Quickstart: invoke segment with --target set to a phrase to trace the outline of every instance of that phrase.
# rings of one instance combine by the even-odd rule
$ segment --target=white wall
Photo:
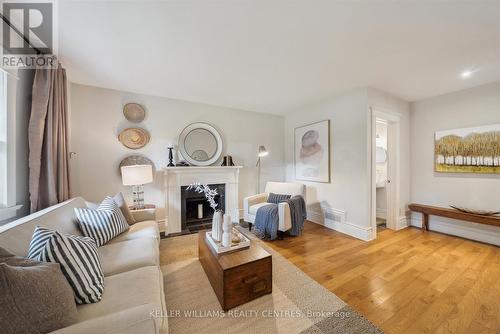
[[[296,109],[285,117],[285,143],[286,175],[288,181],[307,184],[307,192],[308,218],[316,223],[330,225],[334,229],[368,241],[372,232],[369,218],[369,190],[368,186],[370,178],[368,166],[368,114],[367,93],[366,89],[357,89],[321,102]],[[294,128],[326,119],[330,119],[330,127],[331,183],[306,182],[295,179],[294,160]],[[332,224],[324,219],[325,210],[331,209],[346,211],[346,222],[342,224]]]
[[[255,162],[257,145],[262,144],[272,153],[263,160],[263,184],[268,180],[283,180],[302,182],[306,184],[309,219],[324,225],[325,210],[346,211],[346,223],[329,226],[335,229],[368,241],[371,235],[370,208],[370,108],[396,114],[400,117],[400,224],[398,228],[406,226],[405,216],[408,202],[446,206],[451,204],[497,210],[500,196],[500,177],[484,175],[461,175],[437,174],[433,172],[433,137],[436,130],[500,123],[500,83],[413,103],[410,128],[410,108],[408,103],[373,89],[358,89],[294,110],[285,117],[274,116],[206,105],[71,84],[71,150],[78,154],[71,160],[72,195],[79,195],[96,202],[108,195],[122,190],[130,199],[130,190],[122,186],[117,166],[122,158],[130,154],[140,153],[151,158],[160,170],[167,162],[167,144],[176,142],[183,127],[193,122],[206,121],[219,129],[225,142],[224,154],[231,154],[237,164],[245,165],[241,175],[240,199],[256,192],[255,180],[256,176]],[[331,120],[331,182],[327,184],[296,180],[293,161],[294,128],[326,119]],[[138,152],[127,149],[117,141],[119,130],[131,125],[122,116],[122,105],[128,102],[138,102],[145,105],[148,115],[142,126],[151,132],[152,142]],[[431,229],[491,243],[499,243],[500,235],[498,228],[432,217]],[[162,175],[158,170],[154,184],[146,186],[146,202],[164,206]],[[412,224],[420,226],[419,216],[412,215]]]
[[[500,123],[500,83],[496,83],[417,102],[412,104],[411,121],[411,171],[411,202],[447,207],[451,204],[473,208],[496,210],[500,210],[500,175],[461,174],[439,173],[434,172],[434,133],[439,130],[494,124]],[[430,221],[430,229],[481,241],[500,245],[500,229],[496,227],[445,219],[431,216]],[[412,214],[412,225],[420,226],[421,222],[420,214]]]
[[[402,161],[409,158],[409,103],[398,99],[380,91],[369,88],[362,88],[353,90],[320,102],[299,108],[286,115],[285,120],[285,149],[286,171],[287,180],[293,182],[300,182],[307,185],[307,202],[309,219],[315,222],[364,240],[371,240],[374,235],[371,222],[371,115],[370,107],[396,115],[400,118],[401,135],[400,154],[401,176],[400,199],[400,212],[402,224],[406,226],[405,215],[407,205],[409,201],[409,162]],[[330,119],[331,125],[330,132],[331,140],[330,146],[331,162],[331,183],[306,182],[295,179],[294,162],[294,128],[326,119]],[[336,214],[345,212],[345,222],[334,222],[329,214]],[[398,224],[397,228],[403,227]]]
[[[232,155],[235,164],[244,166],[240,175],[240,202],[243,197],[256,193],[256,162],[258,145],[265,145],[270,154],[262,160],[262,184],[269,180],[280,181],[284,180],[283,162],[284,158],[284,121],[283,117],[156,97],[80,85],[71,84],[71,113],[70,117],[71,131],[70,150],[76,153],[71,161],[71,188],[72,196],[82,196],[91,201],[100,201],[105,196],[122,190],[130,201],[130,189],[122,187],[118,166],[123,157],[133,154],[141,154],[153,160],[157,169],[154,183],[145,186],[145,201],[164,208],[163,177],[161,170],[168,162],[168,152],[166,148],[170,143],[177,144],[178,136],[184,127],[193,122],[207,122],[218,129],[224,140],[224,154]],[[147,115],[145,121],[137,125],[149,130],[152,141],[144,148],[136,151],[125,148],[117,139],[118,132],[127,127],[135,125],[126,121],[122,112],[122,106],[128,102],[139,102],[145,107]],[[158,216],[164,216],[162,209]]]

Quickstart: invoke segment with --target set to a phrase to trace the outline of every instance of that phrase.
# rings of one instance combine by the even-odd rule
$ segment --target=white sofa
[[[257,211],[261,206],[268,205],[267,200],[269,193],[284,194],[293,196],[300,195],[305,199],[306,197],[306,189],[305,185],[298,183],[274,182],[267,182],[264,193],[259,194],[244,198],[243,205],[244,203],[244,221],[249,223],[249,229],[251,229],[253,223],[254,223]],[[291,229],[291,217],[289,205],[286,202],[278,203],[278,211],[279,219],[278,232],[285,232]],[[280,233],[280,237],[282,237],[283,233]]]
[[[105,278],[105,286],[102,301],[92,304],[78,305],[78,322],[71,326],[52,332],[59,334],[69,333],[73,334],[88,333],[96,334],[105,333],[166,333],[168,329],[165,307],[165,300],[163,286],[163,278],[159,262],[159,250],[160,236],[156,221],[143,221],[132,225],[128,230],[98,249]],[[0,227],[0,246],[12,253],[23,257],[27,256],[29,245],[35,226],[39,225],[67,234],[82,235],[75,221],[74,208],[90,206],[83,198],[79,197],[67,201],[10,223]]]

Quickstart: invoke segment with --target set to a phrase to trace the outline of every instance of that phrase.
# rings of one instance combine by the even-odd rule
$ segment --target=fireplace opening
[[[199,194],[192,190],[187,190],[187,186],[181,186],[181,229],[183,234],[191,233],[195,233],[200,230],[211,229],[211,224],[214,211],[210,206],[203,193]],[[216,189],[218,194],[215,198],[215,202],[218,203],[217,210],[225,211],[225,184],[212,184],[208,186],[212,189]]]

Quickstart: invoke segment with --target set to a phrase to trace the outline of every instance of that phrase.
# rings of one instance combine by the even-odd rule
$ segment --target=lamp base
[[[143,185],[137,185],[132,187],[133,197],[133,209],[136,210],[144,209],[145,208],[144,201],[144,194]]]

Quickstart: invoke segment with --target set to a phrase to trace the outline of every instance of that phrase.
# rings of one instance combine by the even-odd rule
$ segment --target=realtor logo
[[[57,59],[55,55],[57,47],[57,40],[54,39],[54,9],[55,3],[54,1],[27,2],[20,1],[16,2],[12,1],[2,3],[2,25],[3,31],[2,33],[1,64],[2,69],[35,68],[57,68]]]
[[[2,4],[3,14],[3,38],[4,54],[28,55],[31,54],[51,54],[53,50],[53,4],[40,2],[31,3],[17,2],[7,2]]]

